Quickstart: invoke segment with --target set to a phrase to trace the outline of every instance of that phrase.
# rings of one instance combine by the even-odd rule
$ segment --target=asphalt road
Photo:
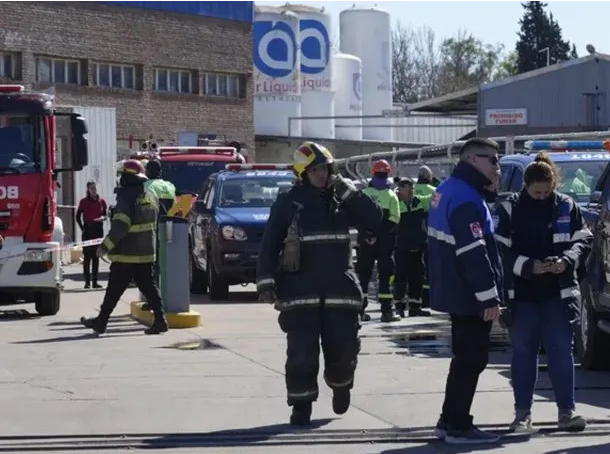
[[[212,304],[204,297],[193,297],[192,308],[202,313],[202,328],[172,331],[162,336],[143,336],[143,327],[128,318],[129,302],[137,297],[137,290],[129,289],[113,316],[107,334],[96,338],[78,324],[80,315],[95,313],[104,291],[83,291],[78,267],[66,267],[62,310],[56,317],[34,317],[31,304],[0,306],[1,339],[4,346],[0,354],[0,381],[4,392],[0,394],[0,452],[117,452],[123,449],[134,451],[155,449],[175,453],[235,453],[386,454],[471,452],[481,450],[518,454],[607,454],[610,450],[609,374],[577,371],[579,410],[593,422],[583,434],[563,434],[553,430],[556,413],[543,356],[533,417],[540,431],[531,437],[506,435],[498,445],[483,447],[449,447],[431,437],[441,405],[450,352],[446,320],[441,316],[386,325],[378,323],[379,312],[362,328],[363,349],[360,355],[352,408],[340,418],[332,413],[330,392],[320,379],[321,395],[313,410],[314,426],[309,430],[295,430],[286,424],[290,412],[285,403],[284,378],[285,340],[277,325],[274,308],[256,303],[253,288],[236,287],[229,301]],[[512,418],[512,398],[508,370],[510,354],[500,341],[492,349],[490,366],[482,376],[473,411],[478,424],[503,432]]]

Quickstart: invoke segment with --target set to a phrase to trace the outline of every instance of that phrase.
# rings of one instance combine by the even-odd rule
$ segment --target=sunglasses
[[[487,158],[492,165],[497,165],[499,162],[499,158],[496,156],[492,156],[480,154],[477,154],[474,156],[482,158]]]

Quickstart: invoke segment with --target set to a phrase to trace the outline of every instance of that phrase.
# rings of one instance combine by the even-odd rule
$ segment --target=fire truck
[[[63,113],[55,111],[54,98],[50,94],[26,91],[23,85],[0,85],[0,234],[4,239],[0,255],[0,292],[19,300],[34,301],[36,310],[42,316],[55,315],[60,309],[61,279],[60,244],[51,240],[58,221],[54,194],[58,173],[80,171],[88,164],[87,126],[84,118],[77,113]],[[69,166],[62,168],[56,168],[56,134],[59,129],[65,137],[71,138]]]

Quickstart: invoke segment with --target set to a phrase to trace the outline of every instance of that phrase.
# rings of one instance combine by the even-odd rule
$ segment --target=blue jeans
[[[538,370],[538,355],[541,343],[544,347],[547,358],[549,375],[559,411],[569,411],[575,409],[574,361],[572,348],[574,329],[566,304],[557,298],[542,302],[516,302],[511,330],[512,353],[511,374],[516,410],[530,411],[533,401],[533,396],[537,380]]]

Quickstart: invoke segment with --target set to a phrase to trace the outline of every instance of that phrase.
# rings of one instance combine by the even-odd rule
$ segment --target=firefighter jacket
[[[143,184],[134,186],[120,187],[117,193],[117,202],[111,222],[111,227],[101,246],[111,262],[139,264],[156,262],[156,225],[159,209],[156,198],[144,190]]]
[[[172,183],[160,178],[148,179],[144,184],[145,191],[152,193],[159,201],[160,215],[165,215],[176,202],[176,192],[175,187]]]
[[[499,252],[494,235],[494,228],[491,215],[484,197],[484,188],[490,181],[467,163],[459,162],[450,178],[439,185],[432,197],[428,221],[428,245],[430,292],[431,307],[435,310],[455,315],[479,315],[483,310],[501,304],[503,273]]]
[[[332,191],[321,191],[308,184],[301,184],[280,195],[272,207],[260,249],[257,267],[257,288],[260,294],[267,289],[275,290],[277,297],[276,309],[281,311],[303,308],[320,307],[322,297],[326,307],[348,308],[359,311],[362,305],[363,295],[358,279],[352,268],[352,247],[350,243],[350,226],[361,225],[372,231],[376,231],[382,223],[383,213],[379,206],[361,191],[354,192],[343,202],[339,202]],[[280,259],[288,229],[298,211],[299,214],[300,265],[298,271],[286,272],[280,266]]]
[[[509,197],[506,201],[496,204],[494,212],[495,236],[501,248],[505,273],[505,289],[507,300],[535,301],[542,291],[546,295],[559,297],[568,305],[573,321],[579,316],[580,292],[577,273],[591,247],[593,237],[583,220],[579,207],[570,197],[556,192],[552,195],[551,210],[547,219],[540,219],[546,223],[539,228],[531,223],[536,219],[533,211],[540,208],[534,208],[527,194],[525,190]],[[568,265],[565,272],[559,275],[547,274],[533,276],[534,260],[541,260],[550,255],[565,259]],[[532,244],[531,237],[538,229],[548,234],[550,244],[546,247],[540,246],[547,241],[540,235],[536,235],[538,244]],[[548,288],[538,289],[531,284],[534,279]],[[556,285],[556,295],[549,295],[548,286]]]
[[[402,250],[409,250],[409,251],[422,249],[426,246],[427,238],[427,208],[419,197],[415,196],[408,202],[400,200],[400,221],[397,228],[396,247]]]

